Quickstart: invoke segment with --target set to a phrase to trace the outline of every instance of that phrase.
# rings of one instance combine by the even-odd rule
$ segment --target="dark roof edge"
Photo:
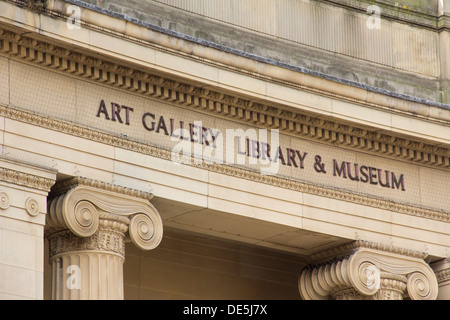
[[[243,51],[222,45],[175,31],[151,24],[141,20],[87,3],[79,0],[63,0],[66,2],[88,9],[116,18],[124,20],[143,27],[188,41],[229,53],[240,56],[260,62],[270,64],[291,70],[299,72],[340,83],[364,89],[369,91],[386,95],[393,97],[444,109],[450,110],[450,104],[447,104],[419,97],[403,94],[388,90],[341,78],[301,67],[296,66],[272,59],[267,58]]]

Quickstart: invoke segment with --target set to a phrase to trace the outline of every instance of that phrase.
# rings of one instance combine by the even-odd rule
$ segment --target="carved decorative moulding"
[[[17,3],[25,6],[35,10],[41,10],[46,8],[48,3],[48,0],[17,0]]]
[[[158,246],[162,238],[163,232],[162,221],[158,212],[149,201],[151,194],[135,190],[84,178],[75,178],[59,184],[55,186],[53,196],[48,203],[47,234],[55,234],[68,229],[75,235],[82,238],[87,238],[99,233],[112,232],[126,235],[139,248],[143,250],[150,250]]]
[[[39,214],[40,210],[39,204],[37,200],[33,198],[28,198],[26,201],[25,206],[27,213],[32,216],[36,216]]]
[[[448,283],[450,283],[450,256],[449,258],[443,259],[439,261],[437,261],[431,264],[432,268],[434,271],[436,275],[439,284]]]
[[[6,192],[2,191],[0,191],[0,209],[4,210],[8,208],[9,208],[10,204],[10,200],[9,196]]]
[[[374,249],[374,245],[365,245],[359,241],[359,245],[349,252],[347,245],[346,250],[336,250],[342,254],[316,264],[311,264],[302,271],[299,280],[299,291],[304,300],[351,299],[367,300],[372,299],[391,299],[400,300],[405,297],[414,300],[436,300],[438,292],[438,284],[435,274],[428,264],[416,253],[411,254],[407,251],[390,249],[386,250]]]
[[[22,186],[47,192],[50,191],[51,186],[54,184],[54,180],[49,178],[42,177],[27,173],[18,171],[4,167],[0,168],[0,180],[6,182],[11,183]]]

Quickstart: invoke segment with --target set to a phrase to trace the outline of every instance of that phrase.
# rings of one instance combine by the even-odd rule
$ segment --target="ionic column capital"
[[[162,238],[163,230],[162,222],[158,212],[149,201],[152,194],[97,181],[78,177],[56,184],[52,189],[48,206],[46,233],[49,243],[50,262],[52,266],[52,299],[83,299],[124,299],[123,272],[123,264],[125,260],[125,242],[128,236],[136,246],[143,250],[149,250],[157,247]]]
[[[299,279],[299,290],[302,297],[308,300],[323,300],[332,297],[342,299],[342,294],[351,295],[355,298],[360,299],[372,298],[377,299],[402,299],[404,291],[412,300],[433,300],[437,298],[438,286],[435,274],[428,264],[423,259],[423,255],[416,252],[399,251],[392,248],[377,248],[371,243],[357,242],[359,243],[332,251],[340,254],[331,258],[330,251],[318,255],[315,257],[328,257],[328,259],[313,263],[303,270]]]
[[[439,283],[450,282],[450,258],[446,258],[436,262],[432,263],[432,267],[435,273]]]
[[[162,238],[163,232],[162,220],[156,209],[149,201],[152,194],[84,178],[77,177],[56,185],[52,190],[53,197],[49,200],[47,222],[48,233],[53,233],[67,229],[77,236],[83,238],[91,237],[100,229],[108,228],[112,230],[116,228],[118,232],[126,234],[137,247],[143,250],[150,250],[158,246]]]
[[[431,266],[435,273],[438,282],[439,288],[438,300],[450,300],[450,258],[444,258],[444,259],[431,263]]]

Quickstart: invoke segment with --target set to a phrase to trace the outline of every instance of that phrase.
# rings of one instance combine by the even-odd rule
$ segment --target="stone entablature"
[[[311,256],[312,263],[302,271],[299,280],[299,291],[304,300],[325,300],[329,299],[344,300],[401,300],[405,298],[415,300],[435,300],[438,295],[438,283],[435,274],[431,268],[424,260],[428,254],[362,241],[357,242]]]
[[[386,98],[384,89],[380,92],[370,92],[364,86],[360,88],[304,73],[304,69],[291,70],[274,65],[262,63],[248,63],[252,60],[231,53],[200,46],[182,38],[172,42],[169,35],[121,20],[116,17],[109,17],[117,23],[117,30],[107,30],[114,34],[124,32],[123,37],[128,40],[137,42],[144,46],[150,47],[175,54],[183,58],[197,60],[230,70],[241,72],[266,81],[288,85],[294,88],[331,97],[336,97],[345,101],[358,102],[370,107],[400,114],[432,120],[436,119],[439,123],[448,123],[449,119],[445,112],[441,112],[441,107],[433,108],[426,107],[420,102],[428,102],[421,99],[409,102],[406,96],[392,97]],[[68,72],[118,87],[153,96],[162,97],[169,101],[181,99],[187,94],[192,93],[196,88],[191,84],[184,85],[178,80],[170,80],[127,66],[123,66],[116,62],[111,63],[85,54],[76,54],[55,44],[46,43],[17,36],[7,37],[5,33],[3,43],[3,52],[48,66],[52,65],[54,69]],[[217,95],[220,103],[231,104],[226,93],[207,90],[203,102],[205,108],[220,108],[214,105],[216,101],[212,98]],[[83,28],[95,30],[106,28],[95,24],[105,15],[101,13],[92,11],[85,15],[82,22]],[[62,24],[67,18],[66,8],[71,4],[55,1],[52,8],[45,13],[61,19]],[[276,110],[280,106],[274,105],[261,105],[263,111],[267,111],[268,123],[271,124],[270,115],[282,115]],[[257,107],[261,104],[245,98],[231,97],[234,105],[242,98],[242,106],[248,105]],[[257,116],[252,116],[250,112],[243,112],[250,122]],[[182,100],[179,102],[190,104],[188,96],[186,101]],[[145,38],[141,38],[145,32],[149,34]],[[447,105],[433,103],[445,108]],[[274,120],[273,125],[277,126],[278,120]],[[116,26],[111,22],[110,27]],[[236,116],[242,112],[235,112]],[[290,127],[288,122],[285,127]],[[416,107],[421,104],[421,108]]]
[[[450,222],[450,215],[445,211],[399,203],[377,197],[371,197],[367,195],[361,195],[336,189],[288,179],[270,175],[265,175],[240,168],[216,163],[210,164],[203,162],[199,164],[191,164],[193,166],[211,171],[249,180],[259,182],[300,192],[304,192],[334,199],[360,204],[392,211],[404,214],[445,222]],[[0,115],[12,119],[72,135],[118,147],[167,160],[171,160],[171,151],[133,141],[127,138],[115,136],[92,129],[58,120],[45,117],[10,107],[4,107],[0,106]]]
[[[345,148],[363,150],[370,153],[387,155],[397,159],[440,167],[450,167],[450,150],[443,145],[437,145],[416,139],[377,131],[364,126],[354,124],[340,123],[333,119],[327,119],[304,112],[297,112],[277,104],[264,104],[239,95],[235,96],[218,90],[206,89],[188,82],[182,82],[133,68],[72,51],[56,45],[21,35],[12,31],[0,29],[0,52],[30,63],[99,83],[175,104],[180,107],[244,123],[278,129],[285,134],[341,146]],[[417,108],[401,103],[406,108],[402,111],[390,105],[380,104],[383,99],[377,98],[378,102],[369,100],[365,94],[354,94],[357,89],[350,91],[342,84],[342,88],[330,94],[341,99],[387,111],[417,117],[448,126],[450,122],[448,112],[429,113],[425,108]],[[302,83],[298,89],[321,94],[326,93],[312,83]],[[409,107],[415,110],[408,111]]]
[[[345,123],[338,120],[296,111],[277,104],[262,104],[240,95],[235,95],[216,89],[206,89],[188,82],[182,82],[105,60],[67,49],[51,43],[25,36],[13,31],[2,29],[0,37],[0,51],[20,61],[96,83],[171,104],[184,110],[190,110],[202,115],[215,117],[247,125],[277,129],[285,135],[320,143],[329,146],[338,146],[343,149],[359,151],[388,158],[446,170],[450,165],[450,152],[445,144],[436,144],[409,137],[392,134],[386,130],[382,132],[354,123]],[[416,207],[334,189],[272,177],[263,176],[237,168],[230,168],[224,165],[210,165],[202,163],[200,167],[212,170],[301,191],[390,210],[444,221],[448,221],[449,215],[445,212],[426,207]],[[43,127],[111,145],[120,147],[170,160],[170,152],[137,142],[130,138],[108,134],[79,125],[24,111],[11,106],[0,105],[0,114],[11,119],[15,119]],[[422,118],[447,126],[449,122],[446,113],[431,115],[422,114]]]
[[[234,95],[216,88],[205,89],[197,84],[180,81],[154,74],[111,60],[106,61],[87,54],[67,49],[54,42],[40,40],[5,29],[1,37],[1,44],[5,54],[12,60],[17,60],[42,68],[107,86],[138,95],[170,103],[184,109],[241,123],[270,128],[278,128],[285,134],[322,143],[326,145],[333,145],[352,150],[360,150],[385,157],[446,170],[450,164],[449,152],[445,144],[438,145],[425,143],[410,137],[391,135],[389,131],[377,132],[358,125],[354,122],[350,124],[336,119],[326,119],[290,109],[285,106],[274,104],[269,105],[254,101],[239,94]],[[224,165],[213,165],[201,164],[200,167],[213,171],[294,190],[398,212],[448,222],[449,216],[447,212],[408,205],[316,185],[269,176],[265,176],[237,168],[231,168]],[[170,152],[126,138],[87,128],[79,125],[24,111],[8,105],[2,105],[1,110],[3,116],[46,128],[114,146],[170,160]],[[437,114],[423,113],[422,118],[434,123],[442,123],[442,127],[449,125],[447,113]],[[365,105],[367,96],[361,95],[361,100],[347,97],[349,101],[355,101]],[[405,110],[409,116],[420,117],[408,112],[408,106]],[[341,96],[347,92],[340,92]]]

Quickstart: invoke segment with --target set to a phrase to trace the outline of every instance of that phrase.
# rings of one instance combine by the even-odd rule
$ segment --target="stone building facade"
[[[413,300],[450,300],[450,48],[450,1],[256,0],[193,1],[181,0],[124,1],[109,0],[1,0],[0,13],[0,299],[158,299]]]

